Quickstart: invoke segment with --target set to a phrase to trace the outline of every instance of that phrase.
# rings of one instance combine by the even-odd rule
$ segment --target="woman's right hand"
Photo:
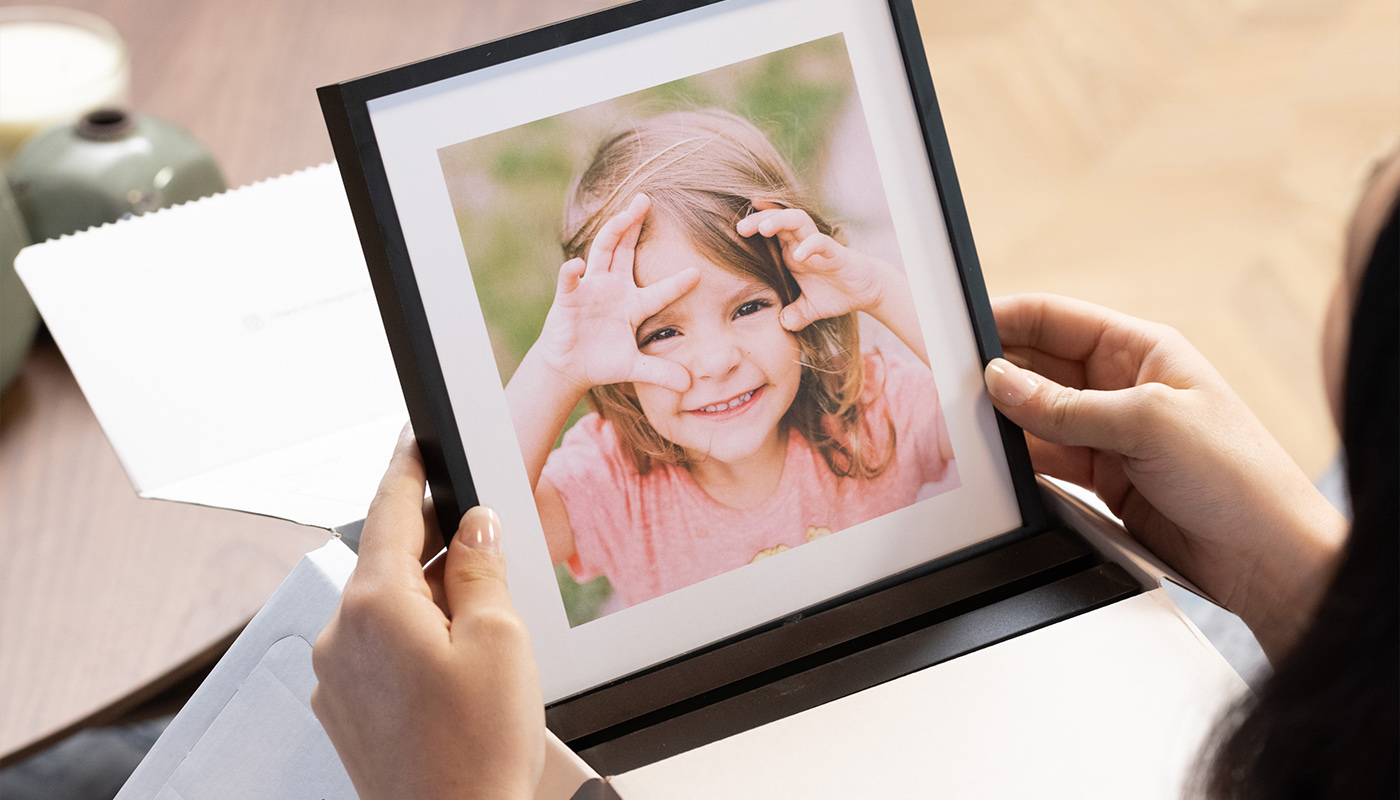
[[[543,364],[561,376],[578,395],[595,386],[629,382],[651,383],[682,392],[689,388],[690,376],[682,366],[665,359],[641,354],[634,336],[640,324],[692,289],[699,281],[698,270],[688,269],[646,288],[638,287],[634,275],[635,249],[651,202],[645,194],[638,194],[627,208],[604,224],[590,246],[587,261],[575,257],[560,268],[555,298],[536,346]]]
[[[1021,295],[994,299],[993,308],[1006,357],[989,362],[984,376],[995,407],[1025,430],[1035,470],[1093,489],[1134,535],[1161,558],[1244,619],[1273,660],[1289,650],[1328,584],[1348,525],[1317,490],[1205,358],[1174,330],[1079,301],[1048,295]]]
[[[445,554],[425,569],[420,565],[443,548],[431,504],[424,504],[426,470],[411,431],[406,426],[368,512],[360,542],[358,562],[346,584],[339,605],[314,645],[312,660],[318,683],[311,696],[311,707],[340,756],[358,794],[362,799],[443,797],[528,799],[535,794],[545,759],[543,701],[529,635],[508,594],[500,545],[500,524],[494,513],[479,507],[466,512]]]

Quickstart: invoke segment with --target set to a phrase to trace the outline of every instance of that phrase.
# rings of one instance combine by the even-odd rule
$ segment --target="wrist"
[[[1271,662],[1276,664],[1291,651],[1313,620],[1335,574],[1348,533],[1349,523],[1318,493],[1306,503],[1307,507],[1290,519],[1287,533],[1265,543],[1260,555],[1255,561],[1249,590],[1238,605],[1239,615],[1251,629]]]
[[[536,488],[546,460],[559,433],[586,390],[578,390],[557,376],[532,347],[515,371],[506,387],[506,399],[524,460],[532,489]]]
[[[864,276],[863,285],[857,295],[856,311],[867,313],[878,320],[884,316],[891,297],[898,297],[899,293],[891,289],[896,285],[894,281],[899,275],[893,266],[879,259],[861,252],[848,250],[852,258],[857,259],[862,263],[859,274]]]
[[[567,350],[551,346],[542,336],[535,346],[531,347],[517,369],[516,375],[523,373],[531,378],[531,383],[541,391],[550,394],[558,393],[571,409],[592,388],[585,375],[575,373],[576,359],[571,358]]]
[[[892,264],[867,256],[872,263],[872,302],[866,313],[890,330],[897,338],[910,348],[923,363],[928,364],[929,359],[918,321],[917,311],[906,275]]]

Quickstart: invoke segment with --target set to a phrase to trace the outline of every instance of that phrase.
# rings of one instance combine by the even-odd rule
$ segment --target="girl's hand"
[[[756,212],[739,221],[736,231],[742,236],[762,235],[778,242],[784,264],[797,282],[802,292],[800,297],[781,311],[779,319],[785,329],[792,332],[801,331],[813,322],[853,312],[866,312],[888,328],[927,366],[929,359],[907,279],[898,269],[883,261],[842,245],[819,231],[807,212],[794,208],[783,208],[769,201],[759,200],[754,203]]]
[[[430,507],[424,512],[425,469],[410,430],[405,429],[371,507],[362,533],[358,563],[345,588],[339,606],[313,648],[313,665],[319,682],[311,697],[312,708],[334,745],[361,799],[412,797],[532,798],[544,764],[544,718],[541,691],[528,634],[507,593],[504,564],[499,552],[499,522],[491,511],[479,507],[467,512],[446,554],[425,570],[420,564],[443,547]]]
[[[801,209],[781,207],[769,201],[755,202],[756,212],[738,222],[737,233],[746,237],[758,234],[778,241],[784,263],[802,289],[802,296],[782,310],[780,320],[786,330],[797,332],[816,321],[857,311],[876,312],[884,299],[888,265],[844,246],[819,231],[809,215]]]
[[[605,223],[591,245],[586,261],[573,258],[560,268],[555,298],[536,346],[544,364],[564,378],[579,395],[592,387],[625,382],[651,383],[682,392],[689,388],[691,378],[683,366],[664,359],[641,354],[634,335],[640,324],[695,287],[700,278],[698,270],[689,269],[645,288],[637,287],[633,271],[637,241],[651,202],[645,194],[638,194],[627,209]]]
[[[1146,547],[1244,619],[1273,660],[1287,651],[1310,617],[1331,576],[1333,561],[1346,535],[1346,524],[1208,362],[1177,331],[1079,301],[1048,295],[1023,295],[993,299],[992,306],[1007,359],[992,359],[984,374],[994,406],[1025,430],[1035,470],[1093,489]]]

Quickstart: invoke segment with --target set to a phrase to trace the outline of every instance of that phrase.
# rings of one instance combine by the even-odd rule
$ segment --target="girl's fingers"
[[[645,206],[639,215],[635,216],[623,232],[617,246],[615,247],[609,266],[609,271],[615,271],[628,276],[632,276],[633,272],[636,250],[645,216],[649,207],[649,198],[645,195],[638,195],[633,202],[632,207],[636,207],[639,201],[643,201]]]
[[[644,194],[638,194],[627,208],[607,221],[598,232],[589,250],[585,276],[604,273],[612,268],[615,252],[629,234],[632,236],[632,246],[635,247],[636,237],[639,233],[641,223],[649,210],[650,204],[649,198]],[[631,232],[635,226],[636,232]]]
[[[737,225],[736,230],[741,236],[748,237],[758,232],[760,223],[780,209],[771,209],[767,210],[760,210],[740,220]]]
[[[683,366],[667,359],[650,356],[639,356],[633,366],[628,382],[652,384],[680,393],[687,391],[691,384],[690,374]]]
[[[656,314],[691,290],[700,282],[700,271],[692,267],[646,287],[639,288],[636,294],[637,300],[634,326],[638,326],[646,319]]]
[[[574,258],[564,263],[559,270],[557,286],[557,294],[562,295],[570,293],[577,289],[586,267],[586,262],[580,258]]]
[[[817,317],[807,296],[804,295],[782,309],[779,315],[779,321],[784,329],[795,333],[804,329],[818,318]]]
[[[834,259],[837,255],[835,240],[826,234],[816,233],[801,240],[792,251],[792,256],[795,261],[805,262],[813,256],[818,255],[828,259]]]
[[[795,208],[769,208],[755,213],[738,222],[737,232],[746,237],[758,233],[769,238],[785,232],[789,233],[798,240],[805,239],[819,232],[811,218],[806,212]]]
[[[790,208],[767,212],[764,219],[758,223],[758,233],[767,236],[777,235],[780,231],[789,231],[799,240],[808,238],[819,232],[811,218],[806,212],[799,209]]]
[[[739,221],[738,228],[740,235],[747,237],[756,232],[758,223],[764,218],[765,212],[780,211],[783,207],[769,200],[758,199],[753,202],[755,212]]]

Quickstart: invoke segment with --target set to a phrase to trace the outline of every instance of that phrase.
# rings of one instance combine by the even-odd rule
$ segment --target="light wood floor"
[[[1337,444],[1321,385],[1319,339],[1325,304],[1340,263],[1342,233],[1359,188],[1374,159],[1400,142],[1400,4],[1387,0],[1007,0],[983,3],[924,0],[917,3],[920,24],[990,292],[1049,291],[1083,298],[1175,326],[1211,359],[1306,472],[1316,476],[1333,457]]]

